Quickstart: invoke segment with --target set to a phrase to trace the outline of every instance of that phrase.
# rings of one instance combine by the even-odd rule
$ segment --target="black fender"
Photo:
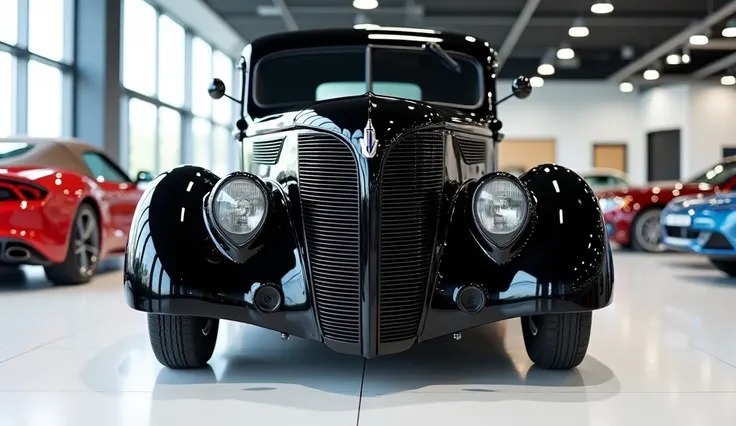
[[[584,179],[566,167],[546,163],[532,169],[519,178],[535,200],[534,216],[530,222],[530,228],[513,246],[514,255],[501,265],[492,259],[487,248],[474,235],[476,225],[469,214],[475,182],[470,181],[458,187],[450,204],[449,221],[441,247],[441,262],[435,290],[430,301],[430,309],[424,327],[432,335],[422,336],[422,340],[484,324],[509,318],[536,314],[592,311],[609,305],[612,301],[613,281],[613,264],[601,210],[596,196]],[[486,307],[475,314],[462,312],[452,298],[457,289],[467,285],[479,286],[486,295]]]
[[[151,313],[185,315],[228,319],[252,324],[306,338],[319,339],[305,272],[304,257],[299,244],[289,198],[280,184],[268,181],[265,186],[271,191],[272,202],[265,223],[257,239],[264,241],[261,248],[242,264],[228,260],[218,252],[206,228],[203,207],[203,199],[221,178],[204,168],[186,165],[173,169],[157,177],[146,190],[135,211],[124,263],[124,291],[127,304],[134,309]],[[279,311],[271,313],[260,312],[253,303],[253,296],[256,289],[264,285],[275,285],[283,296],[283,306]]]

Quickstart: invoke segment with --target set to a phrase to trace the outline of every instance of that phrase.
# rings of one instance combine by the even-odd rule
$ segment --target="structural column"
[[[75,61],[76,65],[74,115],[73,135],[103,149],[116,161],[121,161],[121,20],[122,0],[76,0],[75,45]]]

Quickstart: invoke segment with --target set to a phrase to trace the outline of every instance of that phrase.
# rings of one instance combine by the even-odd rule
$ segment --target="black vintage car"
[[[498,98],[496,86],[497,53],[487,43],[469,36],[429,30],[374,27],[370,28],[293,32],[262,37],[245,48],[241,60],[242,89],[239,96],[226,93],[223,82],[215,79],[208,91],[214,99],[229,97],[242,105],[236,133],[242,147],[242,170],[222,177],[195,165],[180,166],[157,177],[144,194],[135,214],[125,264],[124,287],[128,306],[148,313],[150,341],[158,361],[171,368],[203,367],[214,351],[220,318],[247,323],[291,335],[320,341],[337,352],[370,358],[405,351],[421,341],[448,335],[460,340],[463,330],[520,316],[528,355],[543,368],[573,368],[584,358],[590,337],[592,311],[609,305],[612,296],[613,266],[598,201],[586,182],[571,170],[555,164],[542,164],[518,177],[495,170],[497,146],[503,138],[497,112]],[[528,78],[520,77],[512,83],[512,94],[521,99],[532,93]]]

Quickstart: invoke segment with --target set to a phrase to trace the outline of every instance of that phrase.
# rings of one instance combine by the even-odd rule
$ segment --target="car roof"
[[[34,149],[13,157],[5,159],[0,159],[0,166],[35,166],[66,170],[84,175],[91,176],[91,172],[82,158],[82,154],[89,152],[104,154],[102,150],[79,139],[73,138],[57,138],[22,136],[0,138],[0,143],[23,143],[35,146]]]

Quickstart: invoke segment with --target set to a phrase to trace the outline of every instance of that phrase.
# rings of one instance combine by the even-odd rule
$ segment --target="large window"
[[[71,134],[73,117],[69,107],[73,93],[73,52],[72,45],[74,0],[0,0],[0,137],[16,134],[27,134],[44,137],[57,137]]]
[[[222,175],[236,169],[238,146],[230,137],[235,119],[235,104],[225,98],[214,102],[208,95],[207,88],[213,77],[222,78],[231,93],[236,89],[234,58],[215,48],[203,38],[194,34],[170,16],[153,6],[146,0],[123,0],[123,74],[124,100],[126,105],[127,125],[123,127],[126,158],[121,161],[131,176],[143,170],[158,174],[183,163],[200,165]]]
[[[14,89],[15,85],[14,70],[15,66],[13,58],[9,53],[0,51],[0,137],[11,135],[14,131],[14,110],[15,102]]]
[[[156,91],[156,74],[157,46],[155,42],[157,35],[157,17],[155,9],[144,0],[124,0],[123,15],[123,84],[127,88],[148,96],[154,96]]]
[[[128,104],[129,132],[128,144],[129,160],[128,169],[130,174],[134,175],[141,171],[156,172],[156,168],[157,112],[156,106],[136,98],[131,98]]]
[[[65,28],[65,20],[71,17],[65,14],[66,1],[73,1],[71,0],[28,0],[29,4],[29,8],[28,47],[30,51],[41,56],[57,61],[65,60],[65,45],[67,36],[67,32]]]
[[[28,88],[27,131],[29,135],[47,137],[57,136],[63,134],[63,119],[64,115],[63,79],[62,72],[57,68],[32,60],[28,64]]]

